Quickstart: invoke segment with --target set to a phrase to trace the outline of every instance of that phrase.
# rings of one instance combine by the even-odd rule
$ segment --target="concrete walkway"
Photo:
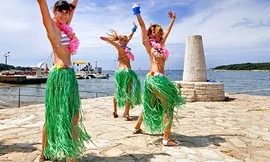
[[[251,162],[270,162],[270,97],[242,95],[229,95],[231,101],[225,102],[201,102],[189,103],[178,112],[180,118],[172,129],[172,137],[181,141],[181,146],[177,147],[166,147],[161,145],[162,135],[142,134],[133,135],[131,131],[134,127],[135,121],[124,121],[124,117],[112,118],[112,97],[101,98],[82,100],[82,107],[85,113],[84,123],[89,133],[92,137],[93,144],[91,143],[87,144],[87,150],[84,157],[77,161],[82,161],[115,162],[119,161],[130,162],[238,162],[242,161]],[[26,162],[38,161],[41,147],[41,131],[44,120],[44,105],[33,105],[21,108],[0,109],[0,161],[3,162],[11,161]],[[141,110],[141,107],[137,107],[129,112],[136,120]],[[124,111],[121,108],[119,115]]]

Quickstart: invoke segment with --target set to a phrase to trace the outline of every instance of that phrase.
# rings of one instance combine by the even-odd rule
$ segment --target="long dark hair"
[[[63,12],[61,11],[65,10],[69,11],[74,9],[76,7],[70,3],[66,2],[68,1],[62,0],[58,0],[54,5],[53,9],[56,11],[58,11]]]

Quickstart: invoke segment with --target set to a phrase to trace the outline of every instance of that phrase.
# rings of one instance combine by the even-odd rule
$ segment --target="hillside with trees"
[[[266,62],[264,63],[244,63],[238,64],[224,65],[215,67],[214,70],[269,70],[270,72],[270,62]]]
[[[24,67],[18,66],[16,67],[12,65],[8,65],[1,63],[0,64],[0,71],[9,70],[20,70],[24,71],[28,70],[32,70],[32,68],[30,67]]]

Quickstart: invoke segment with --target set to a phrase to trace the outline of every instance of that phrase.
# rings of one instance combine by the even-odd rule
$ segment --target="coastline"
[[[87,144],[87,149],[84,156],[80,161],[155,161],[166,161],[170,162],[181,161],[215,161],[236,162],[241,161],[258,162],[268,162],[270,157],[270,96],[256,96],[241,94],[225,94],[229,97],[229,101],[219,102],[199,102],[187,103],[183,108],[178,111],[179,118],[172,129],[172,138],[180,139],[181,145],[178,147],[165,147],[160,144],[162,135],[141,134],[133,135],[131,131],[135,125],[135,121],[127,122],[121,117],[114,119],[111,114],[113,109],[112,96],[92,99],[82,99],[82,108],[85,112],[83,121],[87,130],[92,137],[92,143]],[[39,104],[19,108],[5,109],[0,109],[0,161],[38,161],[41,147],[41,131],[44,121],[44,104]],[[143,106],[137,106],[129,112],[132,117],[136,120]],[[123,114],[123,109],[119,109],[119,115]]]
[[[206,71],[242,71],[240,72],[246,71],[259,72],[270,72],[270,70],[230,70],[216,69],[210,69]]]

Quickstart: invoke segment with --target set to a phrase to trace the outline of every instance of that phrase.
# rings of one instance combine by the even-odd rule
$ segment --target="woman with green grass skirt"
[[[90,137],[87,133],[82,123],[82,113],[79,93],[77,80],[74,69],[71,67],[55,65],[50,73],[46,85],[46,93],[45,104],[46,110],[45,119],[45,123],[47,139],[46,147],[44,152],[44,156],[50,159],[62,159],[66,157],[71,159],[72,158],[79,157],[81,153],[85,150],[84,141],[88,141]]]
[[[144,99],[143,106],[144,108],[142,113],[144,121],[144,125],[150,132],[154,133],[158,133],[163,132],[165,127],[172,124],[173,115],[176,114],[177,109],[174,108],[178,108],[186,101],[181,97],[181,93],[179,89],[176,84],[169,80],[167,77],[160,73],[154,72],[149,72],[146,78],[144,88]],[[165,115],[169,118],[168,119],[166,123],[164,123],[164,119]]]
[[[141,98],[141,88],[140,81],[137,75],[133,70],[126,68],[120,68],[122,69],[118,69],[115,73],[115,82],[116,86],[115,97],[117,101],[117,106],[119,107],[123,107],[125,106],[127,101],[130,103],[130,107],[133,108],[135,108],[133,107],[142,103]]]
[[[142,122],[146,128],[152,133],[163,133],[163,137],[162,144],[165,146],[177,146],[181,143],[176,140],[170,139],[171,129],[173,122],[173,117],[175,113],[180,106],[186,102],[180,93],[180,89],[164,75],[165,64],[169,56],[169,53],[165,45],[166,40],[170,32],[176,18],[176,14],[170,11],[168,14],[171,20],[168,26],[164,32],[160,24],[151,24],[147,30],[141,15],[140,8],[139,4],[133,4],[133,14],[136,15],[138,21],[141,28],[142,42],[150,59],[150,71],[147,75],[145,82],[144,88],[143,109],[142,113],[139,116],[133,132],[134,134],[142,132],[141,126]]]
[[[39,161],[43,161],[48,159],[53,160],[60,160],[65,159],[68,161],[76,162],[78,157],[80,157],[85,149],[84,142],[89,141],[90,137],[87,133],[82,123],[82,113],[78,85],[75,72],[72,65],[71,56],[76,53],[79,45],[79,41],[70,25],[78,0],[74,0],[70,3],[64,0],[56,1],[53,8],[53,12],[54,18],[51,18],[46,0],[37,0],[41,12],[43,23],[47,33],[47,36],[52,46],[54,59],[53,63],[54,65],[49,74],[46,85],[45,108],[46,106],[45,123],[42,132],[42,140],[41,153]]]
[[[115,47],[117,49],[118,53],[118,60],[119,64],[117,69],[115,73],[115,87],[116,85],[115,95],[113,99],[114,109],[113,113],[113,117],[116,118],[118,117],[117,111],[117,107],[124,107],[125,105],[125,109],[123,115],[126,121],[131,121],[132,119],[129,114],[129,110],[135,106],[141,104],[141,88],[140,81],[137,75],[131,68],[130,60],[134,61],[134,56],[131,52],[131,47],[130,49],[127,45],[132,38],[134,33],[136,32],[137,27],[135,23],[132,24],[135,26],[133,26],[131,34],[129,36],[123,35],[118,34],[115,30],[111,30],[111,33],[108,34],[108,37],[101,36],[100,39],[109,43]]]

